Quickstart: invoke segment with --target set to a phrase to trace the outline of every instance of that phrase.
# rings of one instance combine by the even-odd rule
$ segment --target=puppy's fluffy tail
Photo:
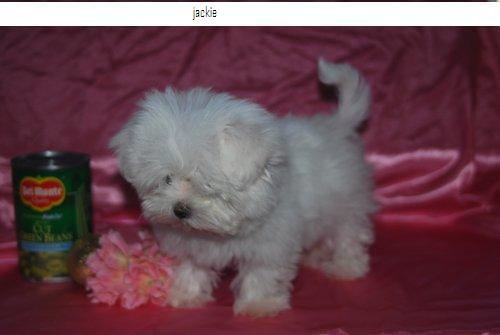
[[[328,62],[321,58],[318,60],[318,66],[319,80],[324,84],[337,86],[339,93],[339,99],[338,110],[334,117],[343,126],[355,129],[368,117],[368,109],[370,101],[370,90],[368,85],[364,79],[357,70],[347,64],[336,64]]]

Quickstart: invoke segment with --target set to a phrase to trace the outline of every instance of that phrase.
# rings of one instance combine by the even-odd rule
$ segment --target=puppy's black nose
[[[173,210],[174,214],[180,219],[184,219],[189,217],[191,214],[191,209],[188,205],[183,202],[178,202],[174,205]]]

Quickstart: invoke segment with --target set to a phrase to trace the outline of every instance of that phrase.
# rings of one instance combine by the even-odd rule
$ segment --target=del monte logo
[[[22,202],[37,211],[41,212],[49,210],[53,207],[59,205],[64,201],[66,193],[64,185],[60,179],[53,177],[40,178],[26,177],[21,180],[19,192]]]

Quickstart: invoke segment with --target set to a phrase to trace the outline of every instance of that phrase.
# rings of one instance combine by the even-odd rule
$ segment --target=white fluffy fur
[[[318,115],[312,118],[287,117],[279,120],[256,104],[225,94],[216,94],[207,89],[198,88],[179,93],[168,87],[164,92],[151,91],[140,105],[140,110],[111,142],[111,146],[118,156],[120,169],[125,178],[134,185],[141,199],[144,215],[150,222],[163,251],[179,259],[170,300],[171,305],[177,307],[196,307],[212,300],[212,289],[216,285],[219,271],[228,266],[237,266],[238,274],[231,286],[236,296],[234,307],[235,313],[256,316],[270,316],[290,307],[290,290],[301,256],[306,264],[343,279],[353,279],[365,275],[369,269],[368,247],[373,241],[372,225],[369,216],[375,209],[372,194],[371,172],[364,160],[362,143],[355,129],[366,117],[369,103],[369,88],[357,71],[348,65],[329,63],[319,60],[319,78],[324,84],[336,84],[339,89],[339,108],[334,115]],[[176,219],[172,209],[179,200],[191,207],[191,216],[182,220]]]

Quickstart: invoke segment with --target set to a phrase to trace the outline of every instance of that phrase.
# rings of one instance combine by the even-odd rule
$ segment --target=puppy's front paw
[[[214,300],[211,295],[188,287],[181,287],[177,286],[172,288],[169,293],[169,305],[176,308],[194,308],[201,307],[210,302]]]
[[[278,296],[276,297],[265,297],[258,299],[250,300],[246,300],[240,299],[236,300],[233,310],[236,315],[243,315],[252,317],[256,318],[261,317],[270,317],[276,315],[282,311],[290,308],[289,299],[287,296]]]
[[[217,276],[215,272],[209,269],[199,267],[188,261],[185,262],[176,267],[174,271],[174,280],[169,293],[169,303],[172,307],[183,308],[193,308],[200,307],[213,300],[212,293],[212,288],[216,281]]]

